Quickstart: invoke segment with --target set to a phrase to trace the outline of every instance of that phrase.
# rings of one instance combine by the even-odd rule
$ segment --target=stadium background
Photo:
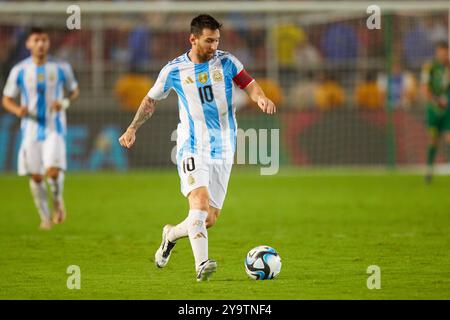
[[[370,3],[328,2],[318,1],[311,3],[287,1],[291,7],[279,6],[277,2],[247,2],[246,10],[236,8],[232,2],[222,3],[209,10],[196,8],[196,2],[186,6],[179,6],[176,1],[137,2],[113,1],[100,4],[94,2],[81,4],[81,30],[68,30],[66,26],[68,3],[35,2],[25,7],[18,1],[1,1],[0,12],[0,41],[2,45],[0,56],[0,88],[4,86],[9,71],[14,64],[27,56],[24,39],[28,26],[39,25],[49,30],[52,43],[51,54],[72,63],[82,94],[69,111],[67,140],[69,170],[127,169],[172,166],[171,151],[175,144],[171,136],[179,119],[175,94],[159,105],[153,119],[140,130],[138,138],[142,141],[127,153],[116,142],[123,129],[127,126],[141,100],[165,63],[188,49],[188,25],[193,15],[200,11],[211,11],[224,24],[220,48],[236,55],[279,107],[278,117],[268,117],[258,112],[257,108],[246,100],[245,95],[239,94],[237,120],[240,128],[280,128],[280,164],[292,166],[417,166],[425,163],[427,141],[424,120],[425,113],[423,99],[419,89],[421,65],[432,57],[434,43],[448,39],[448,4],[425,2],[416,7],[400,0],[382,7],[381,29],[369,30],[365,24],[370,14],[365,11]],[[15,171],[20,135],[16,119],[2,110],[0,114],[0,171]],[[438,163],[447,161],[444,152],[439,152]]]

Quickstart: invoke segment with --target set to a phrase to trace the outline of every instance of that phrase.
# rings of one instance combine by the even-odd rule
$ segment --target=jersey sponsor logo
[[[184,84],[193,84],[194,83],[193,79],[189,76],[184,80]]]
[[[207,72],[201,72],[203,73],[199,73],[198,78],[199,82],[203,84],[205,84],[208,80],[208,76]]]

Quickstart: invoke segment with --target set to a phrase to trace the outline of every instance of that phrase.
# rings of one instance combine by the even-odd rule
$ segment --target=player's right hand
[[[15,113],[18,118],[22,118],[26,116],[27,116],[28,112],[28,109],[25,107],[21,106],[21,107],[17,109],[16,113]]]
[[[124,134],[119,138],[119,142],[121,146],[128,148],[131,148],[135,142],[136,136],[135,137],[136,130],[131,128],[128,128]]]
[[[268,98],[264,96],[265,97],[259,97],[257,103],[260,108],[263,112],[268,114],[272,114],[276,113],[276,107],[274,103]]]

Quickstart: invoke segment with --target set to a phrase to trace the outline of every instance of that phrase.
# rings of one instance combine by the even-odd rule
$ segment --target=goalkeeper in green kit
[[[426,117],[429,139],[427,158],[427,171],[425,177],[425,182],[430,183],[432,179],[433,167],[433,163],[437,153],[437,149],[441,135],[445,132],[446,149],[447,159],[450,159],[450,109],[449,105],[450,97],[450,68],[448,48],[448,44],[444,42],[440,42],[436,45],[435,52],[435,56],[432,61],[425,64],[422,71],[422,84],[426,99]]]

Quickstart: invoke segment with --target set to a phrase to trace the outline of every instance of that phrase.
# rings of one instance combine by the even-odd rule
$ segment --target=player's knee
[[[199,209],[205,211],[209,211],[209,197],[207,191],[200,191],[193,193],[190,197],[190,201],[191,209]]]
[[[49,168],[47,171],[46,175],[51,178],[53,179],[57,179],[59,173],[59,169],[57,168]]]
[[[38,174],[33,174],[32,173],[31,178],[35,183],[41,183],[43,180],[43,176]]]

